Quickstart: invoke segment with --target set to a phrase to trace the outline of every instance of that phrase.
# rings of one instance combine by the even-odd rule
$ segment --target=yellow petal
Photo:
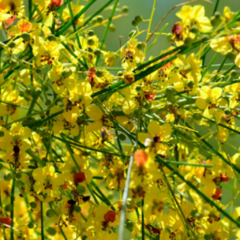
[[[148,126],[148,133],[153,137],[158,136],[161,130],[161,128],[158,122],[156,121],[151,121],[149,125]]]

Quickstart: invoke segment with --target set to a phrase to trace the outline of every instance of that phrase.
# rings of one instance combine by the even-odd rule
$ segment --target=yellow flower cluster
[[[240,87],[239,73],[240,61],[240,33],[239,29],[240,11],[233,13],[229,7],[225,7],[222,14],[217,12],[218,0],[212,18],[207,17],[203,6],[182,4],[176,15],[180,20],[173,25],[171,33],[163,33],[164,28],[158,32],[158,27],[151,35],[150,30],[152,19],[146,20],[137,15],[132,23],[136,28],[122,46],[114,52],[107,50],[104,44],[106,36],[116,28],[112,23],[115,18],[123,17],[122,13],[114,17],[115,12],[128,12],[126,5],[121,8],[118,0],[109,0],[93,15],[85,16],[87,11],[96,0],[90,0],[83,5],[61,0],[0,0],[0,28],[8,39],[0,39],[0,240],[15,239],[34,240],[55,239],[80,240],[141,239],[168,240],[192,239],[213,240],[240,239],[240,216],[239,197],[240,151],[238,147]],[[154,57],[148,55],[149,51],[160,35],[166,35],[172,45]],[[102,41],[97,37],[93,29],[101,25],[105,27]],[[148,30],[140,31],[139,25],[142,21],[149,22]],[[138,42],[138,36],[147,33],[146,42]],[[106,11],[112,11],[106,19],[99,13]],[[223,54],[220,64],[214,62]],[[208,60],[211,51],[215,54]],[[155,39],[149,47],[149,41]]]

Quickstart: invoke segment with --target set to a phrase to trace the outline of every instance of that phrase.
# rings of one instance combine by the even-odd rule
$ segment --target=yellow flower
[[[150,151],[153,151],[157,153],[158,154],[165,154],[168,147],[165,143],[170,141],[171,134],[172,130],[170,124],[166,123],[162,125],[161,125],[156,121],[152,120],[148,126],[148,133],[144,133],[140,132],[138,136],[140,141],[147,147],[149,147]]]
[[[188,25],[189,27],[190,28],[194,26],[196,26],[199,30],[201,32],[210,32],[212,28],[212,26],[208,17],[205,16],[205,10],[203,6],[199,5],[192,6],[188,5],[184,5],[179,12],[176,13],[176,16],[180,18],[184,24]]]
[[[36,181],[34,185],[34,190],[35,190],[37,194],[46,194],[46,192],[49,196],[50,197],[54,198],[58,198],[60,193],[59,191],[59,187],[64,184],[64,178],[59,173],[55,172],[55,168],[52,166],[47,166],[42,168],[40,167],[38,168],[33,171],[32,175],[35,181]]]
[[[100,130],[103,126],[103,125],[107,126],[111,126],[112,124],[110,120],[103,114],[101,110],[97,105],[93,104],[88,107],[88,108],[86,112],[88,116],[92,119],[94,119],[94,121],[89,123],[86,128],[86,131],[88,132],[97,131],[95,130]]]
[[[127,46],[126,50],[123,46],[121,49],[120,58],[123,58],[122,63],[122,67],[127,71],[131,71],[136,68],[137,65],[135,64],[142,62],[144,59],[144,53],[140,50],[137,48],[138,42],[138,40],[136,39],[130,39],[128,43],[127,42]]]
[[[222,92],[222,88],[217,87],[215,88],[211,88],[207,86],[203,86],[200,90],[200,97],[197,98],[196,103],[196,104],[200,109],[204,110],[204,116],[208,117],[212,116],[216,109],[218,105],[218,100],[221,96]]]

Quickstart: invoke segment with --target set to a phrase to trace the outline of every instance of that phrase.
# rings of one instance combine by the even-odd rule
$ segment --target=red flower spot
[[[93,66],[92,68],[89,68],[87,74],[87,75],[92,81],[93,78],[96,74],[96,70]]]
[[[172,28],[172,33],[178,35],[182,32],[182,28],[179,23],[175,23]]]
[[[51,5],[57,7],[61,6],[63,4],[63,0],[51,0]]]
[[[136,163],[137,166],[143,165],[147,162],[148,156],[146,152],[144,150],[141,149],[137,150],[134,154],[134,159]]]
[[[14,23],[16,16],[14,15],[8,19],[3,22],[8,23],[9,27],[10,26]]]
[[[221,188],[217,188],[216,191],[212,196],[213,199],[217,200],[221,200],[222,193],[222,189]]]
[[[66,190],[67,188],[67,184],[66,183],[61,186],[63,190]]]
[[[116,219],[116,212],[112,210],[109,210],[104,216],[104,220],[107,222],[114,222]]]
[[[228,182],[230,178],[228,177],[227,177],[224,173],[220,175],[220,181],[223,182]]]
[[[77,172],[79,173],[75,173],[74,178],[74,182],[77,183],[75,184],[80,183],[86,180],[85,174],[82,172]]]
[[[152,93],[143,92],[145,93],[145,98],[150,101],[154,100],[156,96],[156,94]]]
[[[7,217],[0,217],[0,223],[5,224],[11,226],[12,220],[11,218]],[[7,228],[7,226],[4,227]]]

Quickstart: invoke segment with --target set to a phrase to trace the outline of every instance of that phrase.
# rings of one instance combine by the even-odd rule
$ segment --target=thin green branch
[[[109,30],[110,25],[112,21],[112,19],[114,15],[116,8],[118,4],[119,0],[115,0],[115,2],[110,16],[106,27],[104,33],[101,43],[100,48],[101,49],[103,48],[106,37]],[[96,60],[95,65],[96,66],[98,65],[100,57],[100,55],[99,55]]]

